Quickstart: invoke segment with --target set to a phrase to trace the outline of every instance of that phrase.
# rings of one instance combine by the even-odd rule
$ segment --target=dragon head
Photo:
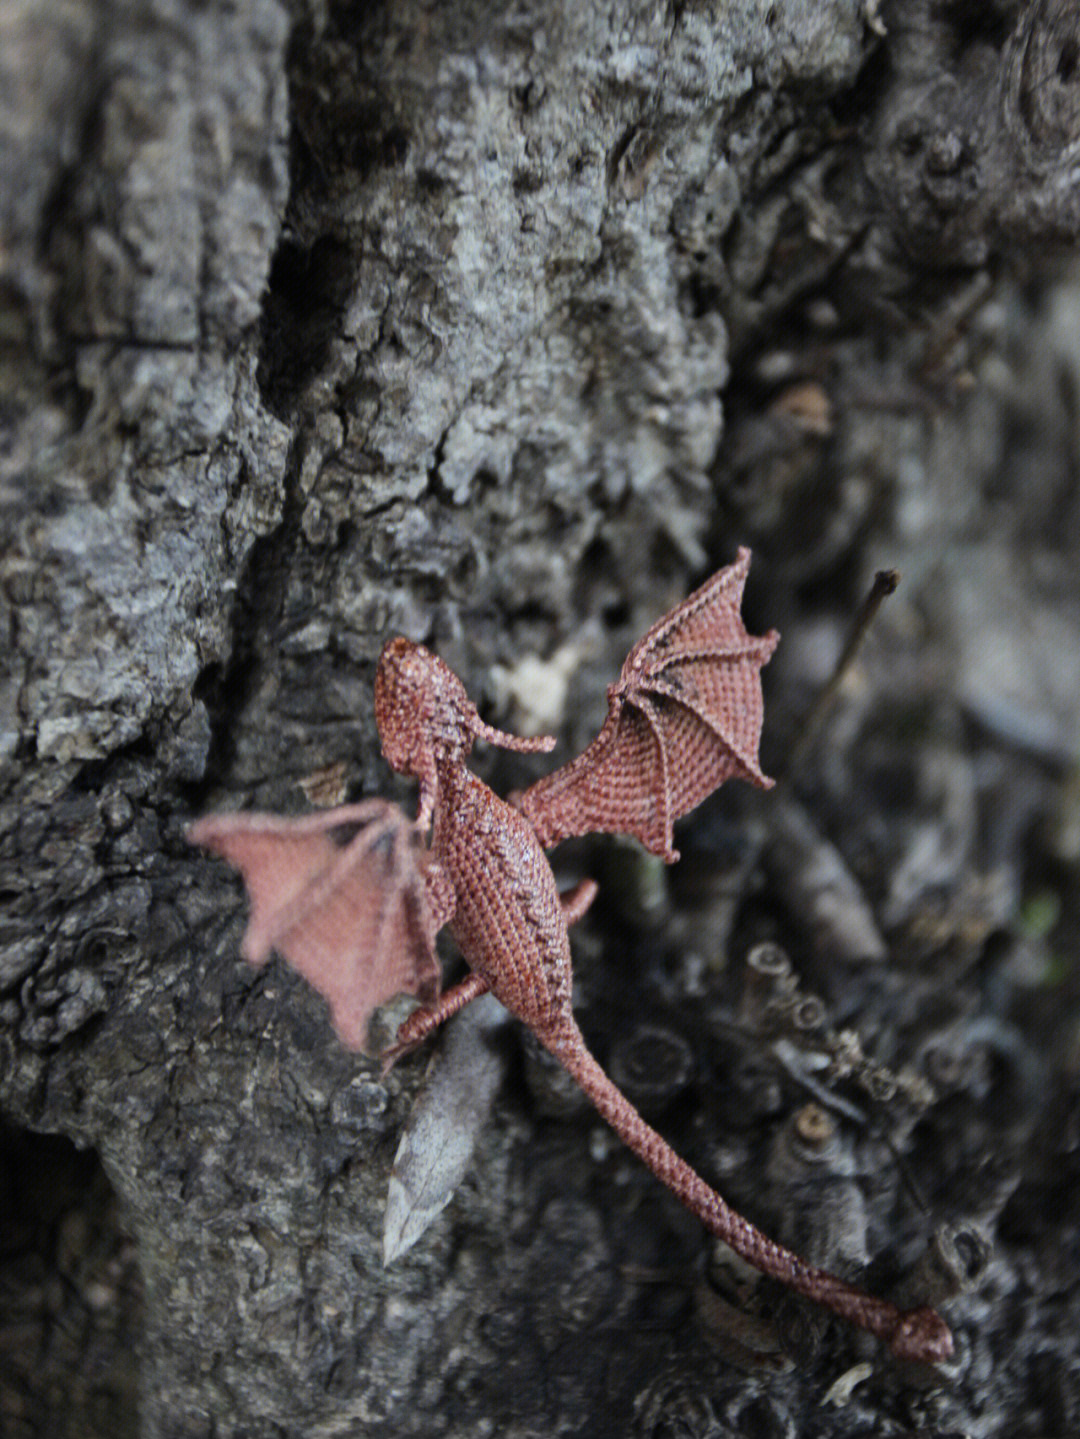
[[[387,642],[380,657],[374,687],[375,716],[384,756],[394,770],[415,777],[421,785],[421,821],[429,821],[437,795],[438,767],[441,763],[464,763],[477,737],[504,748],[522,752],[550,751],[556,742],[551,737],[519,738],[484,723],[462,683],[445,662],[421,645],[400,636]]]

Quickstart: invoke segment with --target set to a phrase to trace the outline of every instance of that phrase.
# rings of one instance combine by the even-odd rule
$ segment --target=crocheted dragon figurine
[[[929,1307],[902,1311],[786,1251],[741,1217],[647,1124],[590,1054],[572,1013],[569,926],[584,914],[597,890],[592,880],[560,895],[544,849],[565,838],[592,832],[626,833],[673,863],[672,824],[733,775],[767,788],[757,757],[764,710],[759,670],[770,658],[779,636],[749,637],[739,611],[750,555],[742,548],[736,559],[655,624],[630,652],[608,696],[609,712],[600,733],[584,753],[506,803],[466,767],[475,739],[520,752],[550,751],[554,739],[520,739],[484,724],[460,681],[439,657],[405,638],[390,639],[381,654],[375,681],[375,713],[385,759],[420,784],[419,812],[413,822],[392,802],[374,799],[297,819],[245,813],[207,817],[190,827],[189,838],[223,856],[242,872],[252,906],[241,953],[258,966],[276,950],[327,999],[338,1036],[350,1049],[364,1049],[372,1011],[399,992],[414,994],[420,1001],[383,1057],[389,1063],[418,1044],[469,1001],[489,990],[528,1027],[574,1078],[615,1131],[706,1226],[754,1266],[883,1339],[898,1357],[933,1362],[949,1357],[953,1340],[943,1320]],[[435,936],[447,924],[471,970],[464,980],[441,994]]]

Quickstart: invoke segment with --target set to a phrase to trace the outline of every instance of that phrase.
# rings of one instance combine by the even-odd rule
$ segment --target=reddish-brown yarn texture
[[[758,640],[748,636],[739,610],[749,564],[749,551],[741,550],[735,563],[715,575],[673,611],[661,618],[630,651],[617,683],[608,688],[609,713],[599,735],[582,755],[532,786],[518,801],[545,846],[574,835],[596,832],[628,833],[669,860],[677,857],[671,846],[672,824],[733,775],[766,786],[757,757],[764,710],[759,670],[771,655],[779,638],[775,631]]]
[[[376,717],[387,762],[420,782],[419,815],[414,825],[391,803],[375,800],[295,821],[255,815],[209,817],[191,828],[191,839],[220,853],[242,871],[253,905],[242,952],[260,964],[274,947],[327,998],[336,1030],[350,1048],[364,1047],[371,1011],[398,992],[416,993],[423,1005],[403,1024],[385,1058],[392,1062],[465,1004],[488,988],[562,1063],[621,1137],[704,1224],[753,1265],[884,1339],[899,1357],[937,1361],[951,1353],[951,1335],[941,1318],[929,1308],[904,1312],[799,1259],[744,1220],[645,1122],[588,1051],[572,1014],[569,924],[583,914],[596,890],[590,882],[561,897],[543,847],[589,831],[629,833],[671,862],[673,822],[733,775],[768,787],[757,760],[763,713],[760,673],[779,636],[749,637],[739,613],[750,553],[740,549],[736,560],[655,624],[630,652],[609,695],[609,715],[588,750],[507,804],[464,764],[476,737],[523,752],[551,748],[550,740],[521,740],[483,723],[460,681],[438,657],[403,637],[389,641],[381,657],[375,685]],[[447,923],[473,973],[440,997],[434,935]]]

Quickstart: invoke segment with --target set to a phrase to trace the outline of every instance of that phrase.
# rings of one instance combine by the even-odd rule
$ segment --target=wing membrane
[[[441,976],[433,940],[452,908],[412,824],[395,805],[376,800],[295,820],[256,814],[211,816],[190,827],[189,839],[221,855],[241,872],[252,904],[242,947],[243,956],[257,966],[264,962],[275,949],[328,1001],[334,1027],[347,1048],[366,1049],[371,1012],[400,992],[415,994],[425,1005],[436,1001]],[[342,843],[334,836],[356,831]]]
[[[526,790],[516,801],[546,846],[573,835],[594,832],[628,833],[670,861],[678,856],[672,846],[672,824],[733,775],[764,787],[772,783],[762,773],[757,759],[763,716],[760,670],[772,654],[779,637],[774,630],[760,639],[748,636],[739,610],[751,555],[740,548],[735,563],[717,573],[676,608],[660,619],[630,651],[617,682],[608,690],[609,712],[598,736],[583,754]]]

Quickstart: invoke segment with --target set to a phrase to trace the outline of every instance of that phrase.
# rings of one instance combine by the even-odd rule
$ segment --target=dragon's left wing
[[[259,814],[213,815],[198,821],[187,830],[190,841],[215,851],[242,872],[252,909],[240,952],[253,964],[262,965],[274,948],[329,1002],[334,1027],[346,1047],[365,1050],[370,1013],[398,993],[413,993],[426,1005],[437,1000],[441,976],[434,944],[436,932],[450,916],[454,899],[442,888],[417,831],[398,807],[380,799],[295,819]]]
[[[760,673],[780,638],[775,630],[760,638],[748,636],[739,610],[751,554],[741,548],[734,563],[716,574],[671,612],[661,618],[630,651],[617,682],[608,689],[609,712],[599,735],[582,755],[514,798],[546,847],[570,836],[593,832],[628,833],[670,862],[678,856],[672,845],[672,824],[733,775],[767,788],[772,782],[761,773],[757,756],[763,717]]]

